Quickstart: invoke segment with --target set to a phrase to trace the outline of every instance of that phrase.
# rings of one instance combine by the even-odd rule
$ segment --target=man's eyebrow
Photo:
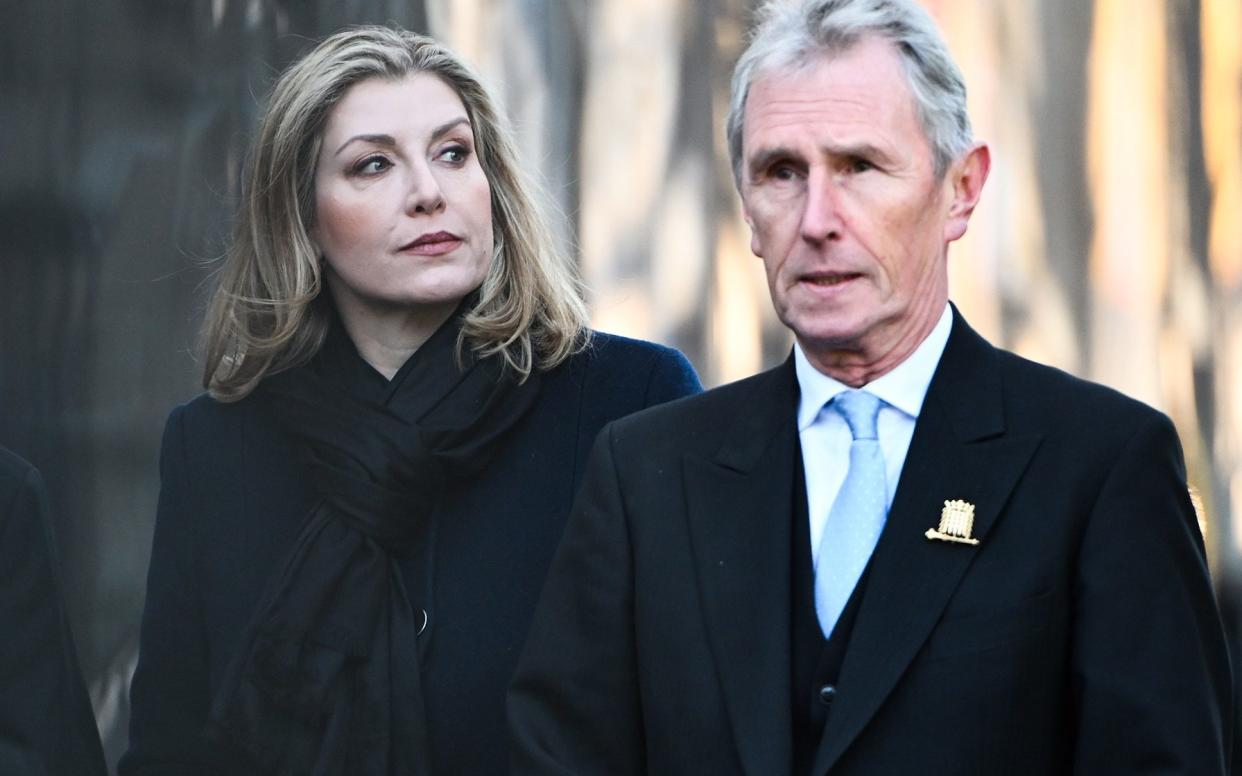
[[[893,164],[894,157],[879,146],[864,141],[864,142],[820,146],[819,151],[825,158],[848,159],[863,159],[873,161],[881,165]],[[776,146],[756,152],[747,163],[747,172],[752,178],[774,162],[787,160],[799,163],[803,161],[803,153],[784,146]]]
[[[827,156],[834,156],[840,158],[859,158],[887,163],[893,160],[891,155],[878,146],[865,142],[822,147],[821,151]]]
[[[786,146],[776,146],[759,151],[753,155],[747,165],[748,176],[753,177],[776,161],[784,159],[800,159],[801,155]]]
[[[356,141],[360,141],[387,147],[394,147],[398,144],[393,136],[386,134],[360,134],[351,137],[339,146],[335,154],[339,155],[347,146]],[[435,141],[461,124],[470,125],[469,119],[464,115],[450,120],[434,128],[431,133],[431,139]]]

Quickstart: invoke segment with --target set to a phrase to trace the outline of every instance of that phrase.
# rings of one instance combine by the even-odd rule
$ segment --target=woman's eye
[[[439,158],[451,164],[458,165],[463,164],[468,158],[470,154],[470,149],[463,145],[452,145],[442,150],[439,154]]]
[[[354,171],[359,174],[367,175],[371,175],[380,173],[392,166],[390,161],[385,157],[377,155],[364,159],[355,166]]]

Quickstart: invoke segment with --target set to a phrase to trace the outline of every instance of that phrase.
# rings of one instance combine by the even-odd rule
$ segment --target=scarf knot
[[[356,395],[339,373],[362,367],[338,321],[321,354],[309,364],[265,380],[261,388],[281,426],[299,443],[317,499],[282,566],[272,575],[211,710],[207,732],[244,753],[267,773],[376,776],[427,773],[427,734],[419,665],[420,631],[427,622],[425,612],[412,605],[407,582],[421,603],[429,600],[436,508],[447,488],[477,475],[538,396],[540,379],[537,373],[521,384],[510,377],[500,358],[459,358],[455,350],[461,315],[455,315],[410,358],[379,397]],[[413,556],[426,572],[420,580],[404,580],[396,558]]]

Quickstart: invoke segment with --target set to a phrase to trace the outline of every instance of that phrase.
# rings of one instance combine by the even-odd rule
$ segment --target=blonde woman
[[[595,433],[611,419],[700,389],[690,365],[675,350],[588,331],[578,283],[516,161],[506,123],[479,79],[449,50],[429,38],[389,28],[363,27],[332,35],[284,73],[276,84],[252,152],[239,228],[204,328],[206,395],[174,410],[165,430],[161,463],[162,486],[132,703],[131,744],[120,773],[439,774],[496,774],[506,772],[502,700]]]

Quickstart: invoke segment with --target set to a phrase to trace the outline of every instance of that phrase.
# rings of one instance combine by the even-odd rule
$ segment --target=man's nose
[[[406,212],[410,214],[430,214],[443,210],[445,206],[444,194],[439,181],[430,165],[413,165],[409,175],[406,208]]]
[[[839,183],[827,172],[812,170],[808,175],[806,183],[807,187],[801,226],[803,239],[815,242],[839,239],[842,229]]]

